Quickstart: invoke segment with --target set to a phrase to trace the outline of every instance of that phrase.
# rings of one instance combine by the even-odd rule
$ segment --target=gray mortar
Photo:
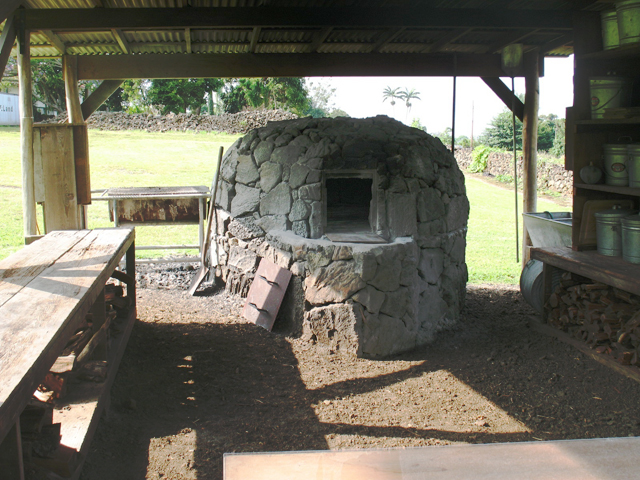
[[[212,253],[217,275],[224,281],[229,291],[246,296],[260,260],[264,258],[294,273],[274,328],[301,335],[332,350],[359,356],[379,357],[402,352],[433,341],[435,333],[457,323],[464,303],[467,274],[465,259],[466,231],[469,209],[463,177],[454,158],[438,139],[386,117],[365,119],[302,119],[270,123],[265,127],[251,131],[232,146],[224,157],[217,201],[217,246]],[[388,240],[385,244],[340,243],[324,238],[322,210],[324,175],[328,172],[366,172],[374,181],[374,201],[378,205],[372,222],[374,231]]]

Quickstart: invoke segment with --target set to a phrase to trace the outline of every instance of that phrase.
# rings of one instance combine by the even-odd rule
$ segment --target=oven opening
[[[373,180],[369,178],[327,178],[325,182],[326,192],[326,233],[358,233],[373,232],[370,220],[371,216],[372,190]]]

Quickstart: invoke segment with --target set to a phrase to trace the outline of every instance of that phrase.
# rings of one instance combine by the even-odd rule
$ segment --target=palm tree
[[[389,99],[392,107],[395,107],[396,102],[394,101],[397,99],[401,99],[400,92],[399,93],[400,88],[399,87],[395,88],[390,88],[392,87],[388,86],[383,90],[383,102]]]
[[[405,103],[407,110],[405,121],[407,120],[410,111],[412,106],[411,100],[421,100],[419,96],[421,93],[412,88],[411,90],[407,89],[403,90],[398,93],[398,98],[402,99]]]

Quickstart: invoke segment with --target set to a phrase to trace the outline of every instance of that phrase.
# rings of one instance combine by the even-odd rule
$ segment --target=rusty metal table
[[[210,190],[205,186],[172,186],[170,187],[134,187],[110,188],[103,191],[91,199],[98,201],[108,201],[110,217],[116,227],[123,225],[142,226],[188,225],[197,224],[199,228],[199,240],[198,245],[157,245],[137,246],[135,250],[182,249],[197,249],[201,253],[204,240],[204,222],[207,216],[206,210],[207,206],[206,200],[210,195]]]

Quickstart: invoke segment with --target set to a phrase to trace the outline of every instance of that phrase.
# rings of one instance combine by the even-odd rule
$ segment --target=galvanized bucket
[[[637,213],[636,211],[628,209],[622,209],[619,205],[615,205],[612,209],[598,212],[595,213],[596,221],[597,250],[600,254],[608,256],[622,256],[622,243],[621,222],[622,218]]]
[[[603,11],[601,14],[601,20],[603,43],[604,50],[612,49],[619,47],[618,21],[617,17],[617,13],[614,9],[609,11]]]
[[[616,4],[619,38],[620,45],[625,45],[640,42],[640,0],[623,0],[616,3]]]
[[[629,179],[629,186],[635,188],[640,188],[640,144],[629,144],[628,147],[628,154],[627,167]]]
[[[629,186],[629,175],[627,167],[627,163],[629,155],[628,150],[628,144],[604,144],[603,147],[604,152],[605,182],[608,185],[623,186]]]
[[[590,79],[591,109],[591,115],[592,119],[599,119],[604,118],[604,112],[605,108],[618,108],[628,106],[631,91],[632,83],[629,79],[622,77],[606,76],[608,77],[594,77]]]
[[[631,263],[640,264],[640,215],[633,215],[625,217],[621,220],[622,230],[622,253],[623,259]]]

